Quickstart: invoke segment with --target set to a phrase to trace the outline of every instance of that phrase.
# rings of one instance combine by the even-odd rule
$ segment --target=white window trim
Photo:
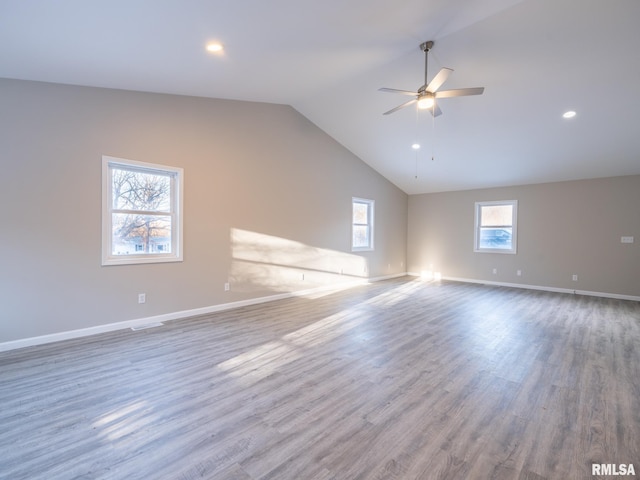
[[[102,156],[102,266],[176,262],[183,261],[183,169],[181,168],[143,162],[107,156]],[[118,255],[112,255],[112,210],[113,204],[110,166],[120,166],[124,168],[132,168],[146,171],[172,175],[172,206],[171,210],[172,224],[171,253],[165,253]]]
[[[352,214],[352,218],[351,241],[352,251],[374,251],[374,236],[375,201],[370,199],[366,199],[357,197],[352,197],[351,208]],[[368,246],[361,247],[357,247],[353,245],[354,228],[355,224],[353,222],[353,203],[364,203],[368,205],[368,211],[369,215],[368,222],[370,233],[369,237],[370,241]]]
[[[474,245],[474,252],[481,253],[490,253],[513,254],[517,254],[517,220],[518,200],[505,200],[503,201],[487,201],[475,202]],[[488,248],[480,248],[479,244],[480,238],[480,211],[482,206],[491,206],[494,205],[512,205],[512,249]]]

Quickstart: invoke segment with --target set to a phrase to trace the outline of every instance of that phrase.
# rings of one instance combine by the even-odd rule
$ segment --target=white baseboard
[[[236,308],[290,298],[317,294],[334,290],[336,291],[351,288],[356,286],[409,275],[404,272],[399,274],[361,279],[303,290],[261,297],[198,308],[174,312],[91,327],[21,339],[0,343],[0,352],[34,346],[83,337],[125,329],[138,329],[147,325],[159,323],[222,311]]]
[[[545,291],[599,297],[635,301],[640,301],[640,296],[627,295],[611,293],[562,288],[554,287],[512,283],[473,279],[454,277],[442,277],[442,280],[497,286]],[[407,275],[419,277],[422,275],[414,272],[408,272]]]
[[[253,298],[245,300],[174,312],[148,317],[101,325],[80,329],[21,339],[0,343],[0,352],[12,350],[94,335],[118,330],[143,327],[150,324],[159,323],[218,312],[231,309],[295,297],[314,295],[334,290],[336,291],[350,288],[360,285],[401,277],[406,275],[420,277],[420,273],[410,272],[356,280],[335,285],[329,285],[304,290]],[[490,281],[455,277],[442,277],[443,280],[468,283],[536,290],[635,301],[640,301],[640,296],[625,295],[543,286]]]

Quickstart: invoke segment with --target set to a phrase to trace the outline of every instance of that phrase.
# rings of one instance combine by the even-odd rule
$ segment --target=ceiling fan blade
[[[453,70],[445,67],[441,69],[426,87],[426,91],[431,93],[435,93],[446,80]]]
[[[414,92],[403,90],[388,88],[381,88],[378,90],[382,92],[393,93],[397,93],[401,94],[406,95],[416,96],[417,94],[418,93]]]
[[[436,117],[442,114],[442,112],[437,104],[435,104],[430,110],[431,114],[435,117]]]
[[[383,115],[388,115],[397,111],[414,103],[418,100],[414,98],[414,99],[408,101],[388,111],[383,113]]]
[[[446,98],[463,96],[476,95],[481,95],[484,91],[484,87],[474,87],[472,88],[455,89],[436,92],[435,95],[436,98]]]

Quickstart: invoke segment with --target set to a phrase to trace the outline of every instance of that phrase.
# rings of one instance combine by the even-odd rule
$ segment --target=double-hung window
[[[360,198],[352,198],[352,251],[365,251],[374,249],[374,201]]]
[[[475,202],[475,227],[474,250],[476,252],[508,253],[515,254],[517,245],[517,200],[511,200],[507,201],[499,201]]]
[[[182,261],[182,199],[183,169],[104,156],[103,157],[103,218],[102,265],[109,265]]]

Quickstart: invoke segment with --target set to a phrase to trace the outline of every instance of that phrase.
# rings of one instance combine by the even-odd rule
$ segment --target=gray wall
[[[385,276],[406,272],[407,196],[289,106],[69,86],[1,79],[0,84],[0,203],[2,207],[0,290],[0,342],[39,336],[312,288],[356,278]],[[184,261],[179,263],[101,267],[101,159],[103,155],[184,168]],[[376,200],[375,252],[351,253],[350,248],[352,195]],[[147,304],[137,304],[137,293],[146,293]],[[231,292],[222,291],[226,281],[231,282]]]
[[[610,178],[421,195],[409,197],[408,271],[415,273],[426,271],[439,271],[444,277],[518,284],[640,297],[640,176]],[[477,253],[473,252],[474,205],[475,201],[518,200],[518,254]],[[635,236],[635,244],[622,244],[620,236]],[[574,274],[578,275],[578,282],[571,280]],[[521,269],[522,275],[517,277],[516,271]],[[499,273],[492,274],[494,267]]]

